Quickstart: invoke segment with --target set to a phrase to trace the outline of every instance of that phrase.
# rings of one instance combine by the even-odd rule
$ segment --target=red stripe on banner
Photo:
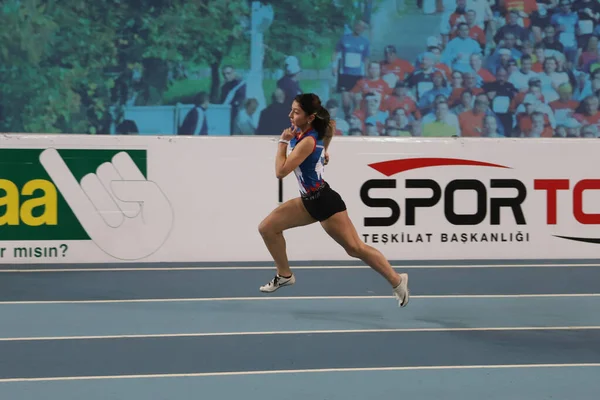
[[[439,166],[478,166],[502,168],[511,168],[506,166],[490,163],[471,160],[444,158],[414,158],[410,159],[401,159],[369,164],[370,167],[387,176],[391,176],[398,173],[421,168]]]

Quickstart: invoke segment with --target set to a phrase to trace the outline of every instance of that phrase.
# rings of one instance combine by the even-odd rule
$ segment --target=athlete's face
[[[302,109],[297,101],[293,101],[292,108],[289,117],[292,125],[301,129],[304,130],[307,128],[314,118],[313,116],[307,116],[306,112]]]

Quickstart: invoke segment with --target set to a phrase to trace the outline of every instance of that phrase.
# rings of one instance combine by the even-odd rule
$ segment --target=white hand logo
[[[96,172],[85,175],[79,184],[55,148],[41,152],[40,161],[88,235],[104,252],[118,259],[127,260],[136,260],[149,256],[163,245],[170,233],[173,222],[173,213],[170,203],[162,191],[154,182],[146,180],[129,155],[125,152],[120,152],[113,157],[112,162],[106,162],[99,166]]]

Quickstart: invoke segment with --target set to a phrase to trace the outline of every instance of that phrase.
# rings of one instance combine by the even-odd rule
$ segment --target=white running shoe
[[[260,292],[269,292],[267,293],[273,292],[283,286],[289,286],[295,284],[295,275],[293,274],[288,278],[282,277],[277,274],[269,283],[265,285],[260,287]]]
[[[399,274],[401,278],[401,283],[397,287],[393,288],[393,292],[396,298],[399,302],[399,307],[405,307],[409,303],[410,293],[408,286],[408,274],[404,273],[403,274]]]

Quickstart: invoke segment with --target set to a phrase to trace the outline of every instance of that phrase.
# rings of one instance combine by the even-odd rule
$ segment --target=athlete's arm
[[[276,158],[276,177],[279,179],[283,179],[295,169],[311,154],[315,147],[315,139],[309,136],[297,143],[289,157],[286,156],[288,144],[279,142]]]
[[[325,151],[327,152],[328,148],[336,130],[336,122],[335,120],[331,120],[329,126],[326,131],[326,133],[323,140],[324,144]]]
[[[336,130],[336,121],[331,119],[330,123],[323,140],[325,153],[325,160],[324,164],[326,165],[329,163],[329,159],[328,148],[330,144]]]

